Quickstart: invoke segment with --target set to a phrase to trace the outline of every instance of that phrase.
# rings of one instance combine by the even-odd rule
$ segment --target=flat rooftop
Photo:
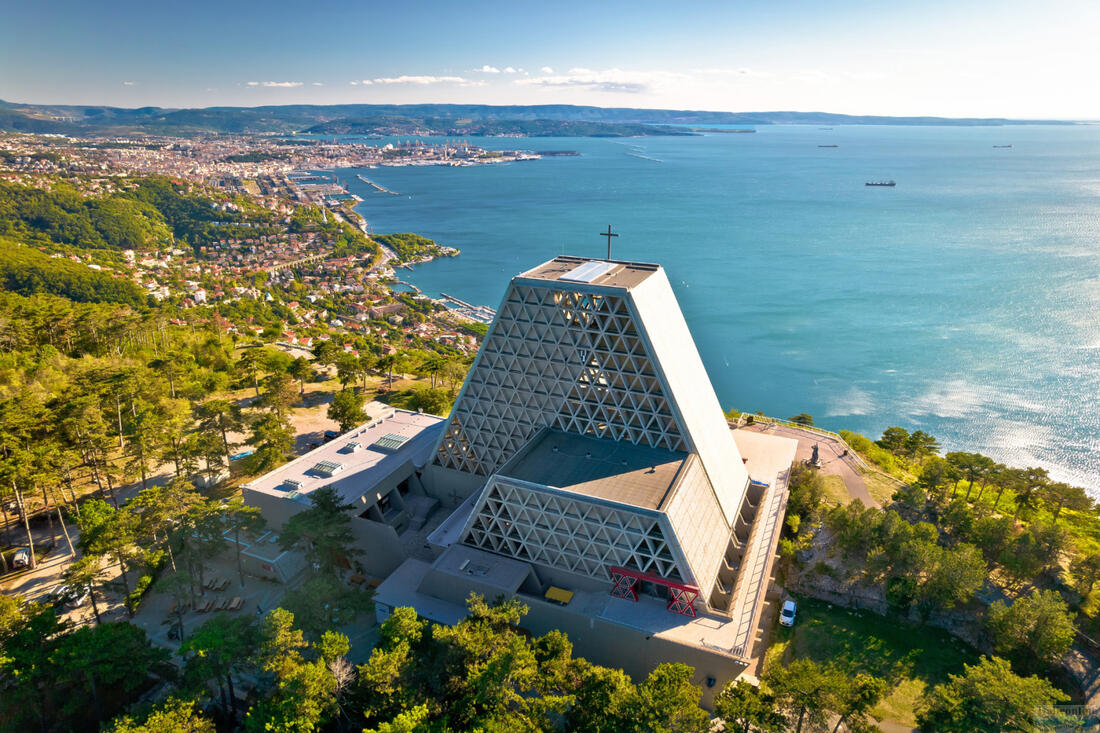
[[[560,281],[571,286],[584,284],[629,289],[638,285],[655,272],[660,271],[660,266],[655,264],[610,260],[591,259],[572,256],[559,256],[517,276],[517,278],[551,281]]]
[[[671,494],[678,475],[689,454],[612,440],[548,430],[535,438],[524,451],[498,471],[500,475],[556,488],[586,496],[658,511]]]
[[[290,462],[248,483],[247,488],[281,498],[307,503],[310,492],[324,486],[334,486],[344,501],[355,502],[367,491],[408,461],[419,467],[429,460],[444,419],[436,416],[391,408],[381,416],[352,430]]]
[[[775,481],[777,475],[782,474],[791,468],[799,442],[795,439],[761,433],[748,430],[733,430],[732,435],[739,452],[745,461],[745,465],[751,479],[770,484]]]

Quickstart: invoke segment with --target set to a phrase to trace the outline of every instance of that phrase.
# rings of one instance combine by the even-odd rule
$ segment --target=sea
[[[752,134],[711,131],[693,137],[595,138],[468,138],[482,148],[576,151],[580,155],[474,167],[386,167],[337,173],[363,201],[358,207],[374,233],[412,231],[461,249],[461,256],[433,261],[401,275],[431,295],[444,292],[474,304],[498,305],[511,276],[559,254],[604,258],[608,224],[621,236],[613,240],[612,257],[663,264],[723,407],[784,417],[807,411],[822,428],[851,430],[875,437],[891,425],[932,433],[946,450],[980,451],[1012,466],[1045,466],[1056,479],[1080,484],[1100,499],[1100,125],[969,127],[913,126],[761,126]],[[400,195],[380,194],[354,176],[359,172]],[[895,180],[896,187],[867,187],[866,181]]]

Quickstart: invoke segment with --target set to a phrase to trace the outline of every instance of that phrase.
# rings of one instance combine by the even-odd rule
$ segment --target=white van
[[[14,553],[12,565],[15,568],[23,568],[30,565],[30,553],[29,548],[21,548]]]

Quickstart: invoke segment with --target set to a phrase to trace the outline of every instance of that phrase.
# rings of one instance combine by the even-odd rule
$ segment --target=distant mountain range
[[[619,136],[692,134],[694,125],[757,126],[779,124],[835,125],[840,124],[990,126],[1030,124],[1058,125],[1075,124],[1069,121],[974,118],[858,116],[813,112],[776,111],[742,113],[556,105],[508,106],[436,104],[396,105],[296,105],[178,109],[147,107],[132,109],[105,106],[33,105],[0,101],[0,130],[79,135],[141,133],[162,134],[228,133],[407,134],[548,136]]]

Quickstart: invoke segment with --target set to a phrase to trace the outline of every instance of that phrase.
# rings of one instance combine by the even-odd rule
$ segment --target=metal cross
[[[607,232],[603,232],[599,235],[607,237],[607,260],[610,261],[611,259],[611,238],[620,236],[618,233],[612,233],[612,229],[610,224],[609,224]]]

